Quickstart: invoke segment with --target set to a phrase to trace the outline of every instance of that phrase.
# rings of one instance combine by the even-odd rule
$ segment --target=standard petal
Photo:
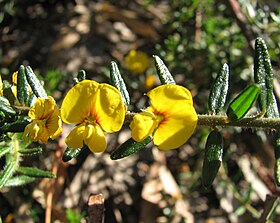
[[[133,120],[130,125],[132,137],[135,141],[139,142],[143,140],[153,133],[157,123],[156,122],[155,118],[148,114],[144,112],[143,112],[136,114],[133,118]]]
[[[103,152],[106,148],[107,142],[106,144],[106,139],[104,133],[99,125],[87,125],[84,136],[84,142],[93,153]]]
[[[86,126],[86,125],[84,122],[73,129],[65,139],[65,142],[69,148],[77,149],[78,148],[82,148],[84,144],[83,141],[84,134]]]
[[[49,97],[45,99],[39,98],[38,97],[34,105],[30,109],[28,114],[30,118],[34,119],[38,119],[43,120],[41,119],[46,119],[52,114],[54,109],[56,105],[56,103],[54,99],[50,96]]]
[[[123,124],[125,116],[126,108],[119,92],[116,88],[110,85],[106,84],[100,84],[100,89],[97,94],[95,110],[96,117],[96,122],[101,126],[104,131],[109,133],[111,132],[115,132],[120,130]]]
[[[96,100],[96,94],[99,88],[99,84],[97,82],[90,80],[83,80],[70,89],[68,93],[66,95],[62,103],[61,110],[61,115],[62,121],[68,124],[78,124],[84,121],[85,119],[90,117],[94,115],[94,111]]]
[[[186,110],[188,107],[193,105],[192,97],[190,91],[187,89],[181,86],[173,84],[166,84],[158,87],[157,87],[149,92],[147,94],[151,101],[151,107],[153,107],[154,111],[156,114],[167,115],[167,114],[172,115],[174,114],[179,115],[180,112]]]
[[[164,150],[175,149],[179,147],[185,143],[190,137],[193,133],[196,127],[197,123],[197,115],[193,107],[189,105],[189,109],[185,110],[185,115],[180,114],[180,118],[176,117],[177,116],[173,117],[172,116],[164,119],[159,125],[154,135],[154,144],[158,146],[159,148]]]

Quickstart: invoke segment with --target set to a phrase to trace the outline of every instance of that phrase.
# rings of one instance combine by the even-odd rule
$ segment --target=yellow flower
[[[33,141],[42,141],[43,143],[47,143],[48,139],[49,138],[53,139],[55,138],[61,133],[62,129],[62,122],[59,114],[59,110],[54,99],[50,96],[47,98],[37,98],[36,102],[35,103],[30,109],[28,115],[32,120],[32,122],[25,127],[24,134],[24,139],[30,138],[32,142]]]
[[[12,76],[12,84],[13,84],[11,88],[13,93],[16,98],[17,96],[17,79],[18,71],[17,71],[13,73]]]
[[[143,140],[150,135],[153,135],[154,144],[158,146],[161,149],[166,150],[178,148],[188,140],[195,130],[198,118],[194,108],[191,94],[188,89],[178,85],[172,84],[165,84],[167,85],[162,85],[148,92],[147,95],[151,101],[151,106],[134,116],[130,126],[132,133],[132,138],[139,142]]]
[[[154,85],[156,81],[156,78],[154,74],[149,74],[146,76],[145,83],[145,88],[147,89],[151,89]]]
[[[75,85],[67,94],[62,102],[61,111],[61,116],[64,123],[77,125],[64,140],[68,147],[73,148],[81,148],[84,144],[87,145],[92,152],[101,152],[105,150],[106,146],[106,140],[104,132],[110,133],[119,131],[123,125],[126,109],[119,92],[115,87],[107,84],[100,84],[94,81],[89,80],[85,80]]]
[[[150,63],[149,59],[146,53],[139,51],[131,50],[127,56],[125,58],[125,64],[128,70],[129,70],[134,73],[143,73],[149,67]]]

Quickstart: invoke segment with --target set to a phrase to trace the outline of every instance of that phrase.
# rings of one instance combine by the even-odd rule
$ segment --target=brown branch
[[[241,31],[245,36],[250,47],[250,49],[254,54],[254,41],[257,37],[257,35],[252,29],[246,17],[242,11],[242,10],[238,1],[236,0],[227,0],[226,2],[229,8],[233,14],[239,27],[240,27]]]
[[[96,195],[90,195],[88,202],[88,213],[89,221],[92,223],[101,223],[103,222],[104,210],[104,197],[102,194],[98,194]]]

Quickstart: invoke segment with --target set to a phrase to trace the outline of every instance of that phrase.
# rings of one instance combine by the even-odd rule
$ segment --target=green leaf
[[[172,76],[167,67],[159,57],[155,55],[153,55],[154,60],[157,73],[162,84],[176,84],[176,83]]]
[[[74,148],[68,148],[68,146],[64,152],[62,159],[65,162],[67,162],[74,158],[75,158],[82,152],[84,147],[82,148],[72,149]]]
[[[27,120],[18,120],[16,121],[11,123],[7,123],[4,125],[0,127],[0,129],[1,131],[6,133],[7,132],[23,132],[25,128],[30,122]]]
[[[19,102],[23,105],[25,105],[27,103],[29,96],[29,85],[27,81],[27,78],[25,72],[25,68],[22,64],[19,68],[17,76],[17,97]]]
[[[208,136],[205,148],[205,155],[203,164],[202,175],[202,183],[207,189],[212,184],[217,174],[221,164],[223,152],[223,140],[222,136],[218,131],[214,130]]]
[[[35,103],[37,99],[36,95],[32,94],[31,94],[28,99],[27,104],[29,107],[32,107]]]
[[[8,104],[4,103],[1,101],[0,102],[0,111],[1,111],[6,115],[10,116],[14,116],[16,115],[16,111]]]
[[[16,171],[17,171],[17,172],[30,177],[43,178],[56,178],[56,175],[48,171],[45,171],[37,168],[29,167],[18,167]]]
[[[230,121],[237,121],[244,117],[252,106],[253,104],[256,100],[258,96],[260,91],[260,87],[256,84],[252,84],[242,91],[230,104],[227,110],[227,115]]]
[[[130,103],[130,97],[126,87],[126,85],[121,75],[117,65],[116,62],[112,61],[110,65],[110,78],[111,82],[119,91],[126,106],[128,106]]]
[[[38,155],[42,153],[43,151],[43,149],[41,148],[25,148],[23,149],[19,149],[18,152],[23,155],[33,156],[34,155]]]
[[[27,80],[34,94],[38,97],[43,98],[47,98],[47,94],[44,88],[39,80],[35,74],[30,66],[26,66],[25,68],[25,72],[26,74]]]
[[[10,151],[10,147],[8,146],[2,146],[4,147],[0,148],[0,158],[6,154]]]
[[[266,111],[265,115],[266,117],[275,118],[279,118],[279,112],[277,103],[273,90],[273,77],[274,79],[273,70],[271,64],[270,58],[267,47],[265,42],[262,38],[258,37],[255,42],[255,51],[254,70],[254,74],[255,82],[260,85],[260,92],[259,103],[262,111]]]
[[[11,86],[9,82],[5,80],[3,82],[3,96],[8,99],[9,103],[9,104],[14,105],[15,101],[16,101],[16,97],[15,97],[11,88]]]
[[[3,188],[8,180],[10,178],[11,178],[16,168],[16,162],[14,161],[10,161],[12,162],[9,162],[5,168],[0,176],[0,188]]]
[[[13,187],[22,186],[30,183],[36,180],[36,178],[23,175],[19,176],[13,177],[9,179],[8,179],[5,185],[5,187]]]
[[[211,89],[208,102],[210,112],[214,114],[218,114],[223,108],[225,104],[228,91],[229,83],[229,68],[227,64],[224,64],[222,68],[218,74]]]
[[[79,82],[80,82],[86,79],[86,74],[85,70],[80,70],[78,73],[77,78]]]
[[[137,142],[133,139],[131,138],[129,139],[121,145],[114,151],[113,152],[110,157],[113,160],[121,159],[130,155],[134,154],[142,149],[144,149],[146,145],[148,145],[152,140],[152,136],[149,136],[141,142]]]
[[[263,48],[264,42],[261,38],[257,38],[255,42],[255,48],[254,67],[254,77],[256,84],[258,84],[260,88],[259,104],[261,109],[261,111],[266,111],[267,103],[267,93],[266,76],[266,72],[264,62],[265,58],[264,60]]]
[[[0,96],[0,104],[10,105],[10,103],[8,99],[2,96]]]
[[[77,77],[73,79],[74,81],[74,85],[75,85],[80,82],[86,79],[86,72],[84,70],[80,70],[77,75]]]

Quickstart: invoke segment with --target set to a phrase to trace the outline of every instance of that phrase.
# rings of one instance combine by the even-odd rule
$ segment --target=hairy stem
[[[259,128],[271,130],[275,130],[280,129],[280,118],[265,118],[247,117],[242,119],[238,121],[229,121],[227,117],[228,116],[212,115],[200,115],[199,113],[198,117],[198,121],[197,126],[201,126],[213,128],[220,127],[231,127],[252,128]],[[128,112],[126,115],[126,120],[127,122],[131,122],[133,118],[133,116],[137,113]]]

